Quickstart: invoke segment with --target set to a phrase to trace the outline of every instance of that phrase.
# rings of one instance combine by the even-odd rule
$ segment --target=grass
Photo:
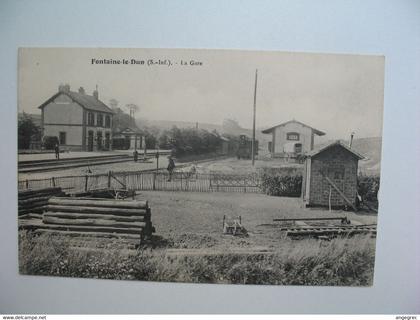
[[[73,277],[177,282],[256,284],[311,285],[372,286],[374,263],[375,241],[367,236],[344,239],[337,238],[329,242],[311,239],[298,241],[284,240],[273,254],[247,254],[241,255],[231,254],[227,251],[219,254],[205,255],[179,256],[167,255],[167,248],[150,249],[146,247],[140,250],[121,250],[116,243],[109,243],[107,250],[75,249],[69,246],[67,239],[59,236],[43,235],[36,238],[30,233],[21,231],[20,236],[19,259],[20,273],[32,275],[49,275]],[[182,242],[185,237],[171,239],[167,242],[168,247],[184,247]],[[196,234],[192,242],[202,241]],[[204,242],[208,243],[208,235]]]
[[[19,236],[19,266],[21,274],[92,278],[182,282],[253,284],[320,285],[358,286],[368,286],[372,284],[373,278],[375,247],[375,240],[367,236],[334,239],[330,241],[324,241],[312,239],[298,240],[283,239],[277,228],[270,226],[275,217],[313,217],[346,216],[351,220],[361,223],[376,223],[376,216],[358,215],[354,213],[302,208],[300,200],[295,198],[273,197],[262,194],[180,192],[167,192],[150,191],[139,194],[137,199],[147,199],[152,209],[152,220],[156,230],[152,243],[138,250],[128,250],[117,241],[82,240],[75,249],[73,241],[63,237],[47,235],[36,237],[21,230]],[[235,237],[222,234],[222,221],[224,215],[233,217],[241,215],[242,223],[249,233],[249,237]],[[185,254],[181,251],[199,251],[199,254]],[[94,247],[105,246],[107,250]],[[270,254],[262,253],[269,250]]]

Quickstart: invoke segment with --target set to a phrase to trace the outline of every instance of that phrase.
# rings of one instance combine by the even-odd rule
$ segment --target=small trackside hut
[[[304,177],[302,185],[302,197],[306,206],[321,206],[333,208],[351,208],[356,211],[357,183],[358,163],[363,157],[341,141],[337,141],[328,145],[310,152],[306,154],[304,170]]]

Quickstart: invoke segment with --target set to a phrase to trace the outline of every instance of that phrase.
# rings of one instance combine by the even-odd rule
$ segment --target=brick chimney
[[[96,84],[96,89],[93,91],[93,95],[98,101],[99,99],[98,86]]]
[[[60,84],[59,87],[59,92],[69,92],[70,90],[70,85],[68,84]]]
[[[79,94],[80,94],[84,95],[85,93],[85,89],[82,87],[81,86],[78,90]]]

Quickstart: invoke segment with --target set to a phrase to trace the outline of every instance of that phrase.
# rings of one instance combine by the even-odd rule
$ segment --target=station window
[[[98,114],[97,117],[97,126],[102,127],[103,127],[103,116],[102,114]]]
[[[66,132],[59,132],[59,144],[62,145],[66,145]]]
[[[95,120],[94,113],[90,112],[88,114],[88,125],[90,126],[94,126]]]
[[[105,127],[109,128],[110,126],[111,128],[111,117],[108,115],[106,115],[105,118]]]
[[[287,133],[287,140],[298,141],[300,137],[299,138],[299,133],[294,132],[291,132]]]

